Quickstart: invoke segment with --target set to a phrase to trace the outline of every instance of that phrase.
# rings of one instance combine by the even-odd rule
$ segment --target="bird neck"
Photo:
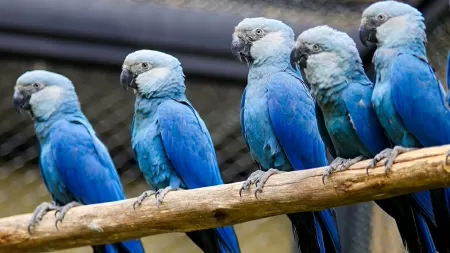
[[[138,92],[135,94],[140,97],[146,99],[172,98],[176,98],[184,95],[186,88],[184,82],[184,75],[182,71],[181,66],[177,66],[176,68],[170,69],[163,68],[158,71],[152,71],[147,75],[139,76],[137,80],[138,84]]]
[[[53,126],[58,122],[62,120],[68,121],[72,121],[81,122],[86,126],[93,130],[92,126],[89,124],[87,119],[79,107],[77,108],[73,107],[69,108],[70,107],[65,105],[60,109],[45,120],[41,119],[35,118],[35,122],[34,124],[36,135],[41,142],[45,141],[49,136],[49,134]]]
[[[308,71],[308,68],[305,69],[305,73],[310,84],[312,95],[321,107],[325,107],[331,105],[335,105],[341,98],[341,94],[347,87],[353,83],[359,83],[368,85],[372,84],[365,73],[360,61],[353,62],[345,66],[345,63],[333,64],[329,63],[327,66],[323,66],[320,68],[312,68],[320,71]]]

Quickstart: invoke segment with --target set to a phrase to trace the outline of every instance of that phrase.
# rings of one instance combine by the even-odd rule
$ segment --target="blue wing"
[[[413,55],[401,54],[394,59],[392,67],[392,74],[390,80],[392,87],[392,96],[396,110],[403,122],[406,128],[425,146],[433,146],[442,145],[450,143],[450,112],[445,105],[444,99],[445,95],[444,91],[434,72],[429,64],[421,59]]]
[[[446,77],[447,85],[447,94],[450,89],[450,49],[449,51],[447,61],[447,73]]]
[[[326,157],[325,148],[319,133],[315,111],[315,104],[307,89],[301,79],[288,73],[278,73],[272,77],[268,86],[268,103],[270,119],[275,133],[282,147],[294,169],[298,170],[326,166],[328,162]],[[325,252],[324,250],[325,244],[330,240],[324,240],[325,235],[330,239],[336,252],[340,252],[340,243],[337,234],[337,226],[335,222],[330,222],[330,210],[323,210],[318,217],[314,216],[314,221],[316,232],[317,240],[321,252]],[[302,222],[295,222],[295,219],[291,218],[293,224],[296,229],[302,229]],[[324,235],[322,226],[328,231]],[[299,237],[302,231],[298,231]]]
[[[325,121],[323,113],[320,107],[316,102],[315,105],[315,111],[318,127],[319,132],[322,139],[328,150],[334,159],[335,157],[336,159],[336,151],[333,144],[330,136],[325,124]]]
[[[173,166],[187,187],[191,189],[223,184],[217,162],[213,144],[209,133],[204,123],[197,114],[188,102],[168,100],[160,105],[158,112],[161,135],[165,151]],[[236,236],[231,226],[217,229],[220,239],[222,249],[226,248],[231,249],[233,253],[240,253],[238,242]]]
[[[77,201],[84,204],[92,204],[122,200],[125,198],[120,180],[111,158],[106,148],[97,138],[83,120],[75,120],[71,121],[61,121],[53,127],[50,141],[53,153],[55,165],[61,176],[64,183]],[[132,253],[144,252],[143,248],[139,240],[132,240],[126,242],[110,245],[106,245],[105,249],[113,252],[118,248],[125,248]]]
[[[167,100],[161,104],[158,110],[160,129],[163,143],[166,153],[174,168],[188,188],[191,189],[223,184],[220,174],[212,141],[210,136],[202,120],[196,114],[194,110],[190,105],[172,100]]]
[[[371,99],[373,86],[369,84],[365,85],[358,83],[353,83],[348,86],[343,96],[345,101],[345,104],[354,127],[359,137],[372,156],[374,156],[383,150],[391,146],[389,141],[379,121],[372,104]]]
[[[79,202],[85,204],[91,204],[121,200],[125,198],[122,186],[116,170],[107,150],[96,138],[81,121],[62,121],[52,129],[51,144],[56,166],[62,177],[64,182],[70,191]]]
[[[441,145],[450,143],[450,111],[445,100],[445,93],[431,66],[423,59],[414,55],[406,54],[400,54],[393,60],[390,81],[392,88],[392,96],[395,108],[405,126],[420,142],[424,147]],[[438,228],[440,234],[448,234],[450,223],[450,210],[449,206],[450,194],[450,188],[430,190],[431,194],[432,202],[422,206],[424,210],[434,209],[434,215]]]
[[[245,98],[246,94],[246,88],[245,88],[242,95],[241,99],[240,108],[240,116],[241,128],[242,136],[244,139],[248,148],[248,144],[246,138],[244,123],[245,122],[244,119]]]
[[[269,114],[274,131],[290,162],[295,170],[305,169],[319,167],[327,165],[327,161],[324,144],[319,134],[317,122],[315,114],[315,106],[312,98],[301,80],[288,73],[282,72],[273,76],[268,86],[268,100]]]

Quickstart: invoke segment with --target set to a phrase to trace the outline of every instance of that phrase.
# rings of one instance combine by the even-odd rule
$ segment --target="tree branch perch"
[[[258,200],[253,196],[253,186],[251,191],[243,191],[242,197],[238,197],[241,183],[236,183],[185,191],[170,192],[160,207],[156,206],[154,198],[150,198],[134,211],[132,205],[135,198],[117,202],[77,207],[68,212],[63,223],[59,225],[59,232],[54,226],[54,212],[48,213],[39,225],[32,230],[32,235],[28,235],[27,226],[31,213],[0,219],[0,252],[42,252],[89,245],[109,243],[163,233],[184,232],[235,224],[271,216],[302,211],[310,211],[401,195],[420,190],[450,186],[450,167],[445,164],[446,151],[450,149],[450,145],[445,146],[422,149],[400,155],[396,160],[391,172],[385,177],[382,161],[366,175],[366,167],[369,161],[363,161],[355,165],[349,170],[333,174],[322,183],[323,168],[274,175],[268,181]]]

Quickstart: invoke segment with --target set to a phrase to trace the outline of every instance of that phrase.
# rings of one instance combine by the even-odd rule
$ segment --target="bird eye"
[[[40,87],[39,83],[33,83],[33,85],[32,86],[37,89],[38,88]]]
[[[261,35],[263,31],[261,30],[263,29],[256,29],[255,33],[258,35]]]
[[[312,47],[312,49],[314,52],[318,52],[320,50],[320,46],[318,44],[314,44]]]
[[[148,66],[148,64],[146,63],[142,63],[142,67],[145,68],[149,67]]]
[[[383,14],[378,14],[377,17],[378,20],[381,21],[385,21],[386,20],[386,16]]]

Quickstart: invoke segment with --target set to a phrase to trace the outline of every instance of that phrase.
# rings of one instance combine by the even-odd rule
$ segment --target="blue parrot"
[[[371,100],[373,85],[366,75],[354,41],[346,34],[326,26],[319,26],[303,32],[298,38],[292,54],[293,63],[302,68],[311,87],[311,94],[316,100],[318,108],[321,112],[322,118],[318,118],[319,130],[326,145],[336,153],[337,157],[323,176],[328,176],[334,170],[344,170],[360,160],[371,158],[384,149],[391,147],[391,144],[375,113]],[[429,192],[424,192],[375,201],[379,206],[395,219],[405,245],[410,253],[417,252],[436,252],[434,244],[428,227],[436,228]]]
[[[135,110],[132,126],[132,147],[139,166],[146,180],[157,192],[147,191],[138,197],[135,205],[140,205],[145,198],[151,195],[155,195],[158,206],[163,200],[165,195],[170,191],[181,189],[192,189],[223,184],[218,165],[211,137],[204,123],[185,95],[184,74],[180,63],[175,57],[161,52],[149,50],[139,50],[128,55],[124,61],[120,78],[121,85],[125,90],[129,87],[134,88],[136,97]],[[197,231],[186,233],[204,252],[209,253],[223,252],[234,253],[240,253],[238,241],[233,228],[231,226],[222,228]]]
[[[447,69],[446,74],[447,90],[447,95],[446,100],[447,104],[447,108],[450,108],[450,51],[449,49],[447,60]],[[450,157],[450,152],[449,155]]]
[[[67,211],[74,206],[116,201],[125,199],[124,192],[117,172],[107,149],[96,135],[94,130],[81,110],[73,83],[67,78],[59,74],[41,70],[25,72],[17,80],[13,97],[14,106],[19,110],[25,110],[29,112],[35,123],[35,131],[40,143],[40,162],[41,174],[45,184],[52,197],[53,203],[44,202],[35,209],[28,228],[29,232],[37,225],[48,211],[56,210],[56,226],[62,222]],[[145,252],[139,239],[107,245],[93,246],[94,252],[117,253],[141,253]]]
[[[240,61],[245,60],[249,65],[248,83],[242,96],[240,117],[242,133],[252,156],[261,170],[255,171],[243,185],[241,191],[249,188],[251,184],[256,183],[256,189],[255,194],[262,192],[263,185],[270,176],[281,171],[301,170],[323,166],[327,166],[325,147],[320,137],[315,116],[314,102],[307,89],[299,73],[290,65],[290,53],[294,46],[294,32],[290,27],[277,20],[262,18],[246,18],[236,26],[232,38],[232,52]],[[341,252],[340,244],[334,210],[328,209],[322,211],[288,214],[293,226],[294,235],[301,252]]]
[[[372,99],[376,113],[383,127],[392,141],[397,146],[393,149],[384,150],[374,158],[371,166],[382,159],[387,157],[386,170],[390,169],[395,158],[400,153],[417,148],[441,145],[450,143],[450,113],[445,100],[445,92],[428,61],[426,54],[426,37],[424,19],[421,13],[410,5],[394,1],[386,1],[373,4],[363,12],[360,30],[360,38],[363,44],[370,42],[378,44],[373,60],[376,72],[374,89]],[[450,230],[449,188],[430,190],[432,203],[438,231],[434,241],[438,252],[450,252],[450,241],[448,237]]]

